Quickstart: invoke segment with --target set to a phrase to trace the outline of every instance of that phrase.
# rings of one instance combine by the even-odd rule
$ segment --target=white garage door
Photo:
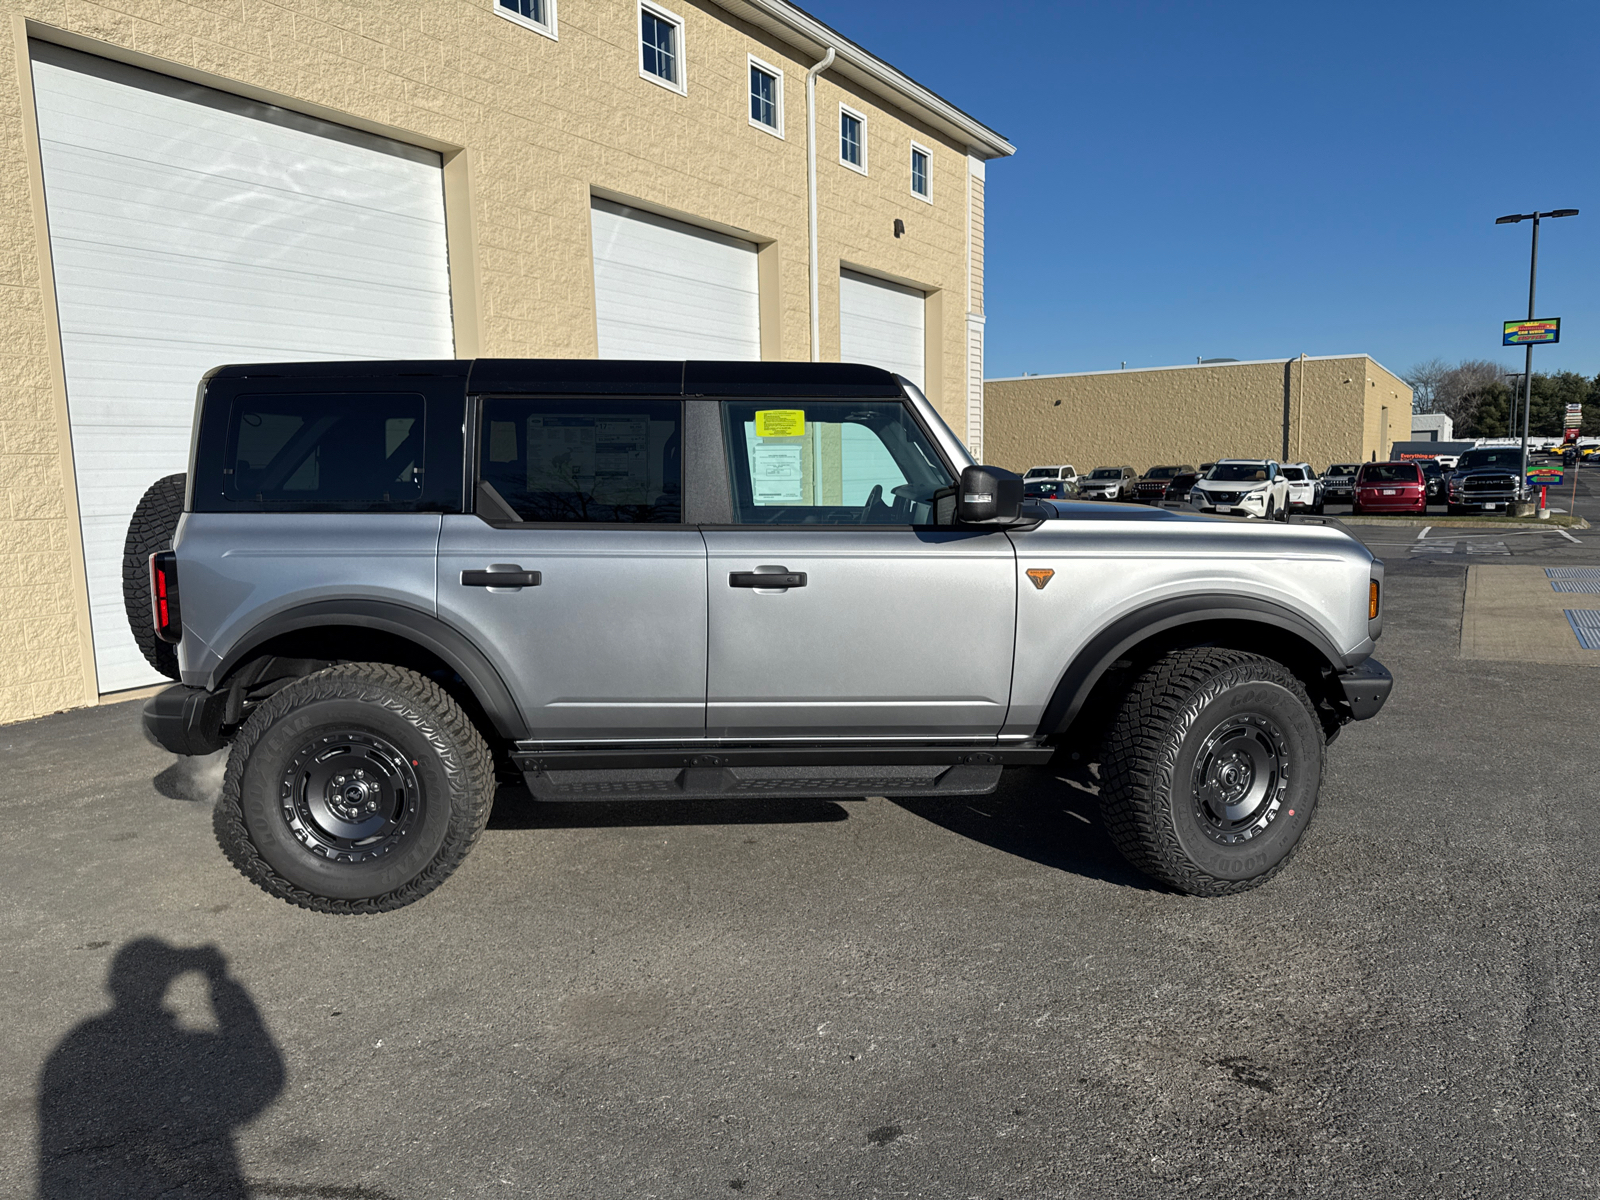
[[[204,372],[223,363],[344,358],[447,358],[453,356],[440,160],[437,154],[37,41],[32,44],[33,74],[99,688],[103,693],[158,681],[129,636],[121,595],[121,556],[127,524],[140,494],[158,477],[186,470],[196,386]]]
[[[600,358],[658,359],[760,360],[760,340],[757,247],[752,243],[595,198],[591,203],[597,328]]]
[[[840,280],[841,361],[877,366],[908,378],[920,388],[924,386],[924,293],[912,288],[841,269]]]

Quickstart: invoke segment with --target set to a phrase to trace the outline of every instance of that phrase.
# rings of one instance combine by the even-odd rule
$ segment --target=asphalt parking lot
[[[487,834],[457,876],[421,904],[377,918],[325,918],[260,894],[229,868],[210,835],[213,764],[181,765],[140,738],[136,704],[109,705],[1,728],[0,863],[8,951],[0,961],[0,1194],[127,1195],[152,1180],[168,1195],[350,1198],[784,1195],[977,1197],[1582,1196],[1600,1192],[1594,1077],[1600,1062],[1600,834],[1594,749],[1600,650],[1545,663],[1460,657],[1469,571],[1507,566],[1600,566],[1600,530],[1504,536],[1505,554],[1416,551],[1418,528],[1351,527],[1389,561],[1387,627],[1378,653],[1399,680],[1389,707],[1334,743],[1316,827],[1286,874],[1247,896],[1205,902],[1155,891],[1122,865],[1099,828],[1092,768],[1016,774],[992,797],[910,802],[540,806],[504,788]]]

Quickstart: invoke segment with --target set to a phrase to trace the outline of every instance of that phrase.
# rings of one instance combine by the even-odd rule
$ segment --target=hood
[[[1237,517],[1208,515],[1186,510],[1132,506],[1110,506],[1070,501],[1040,501],[1054,511],[1054,518],[1027,529],[1009,531],[1020,547],[1023,540],[1047,539],[1081,549],[1104,540],[1161,554],[1189,549],[1202,553],[1218,552],[1219,543],[1279,554],[1349,554],[1370,562],[1373,554],[1338,521],[1280,524]]]

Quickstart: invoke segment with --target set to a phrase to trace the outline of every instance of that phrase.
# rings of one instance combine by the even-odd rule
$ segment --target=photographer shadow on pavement
[[[216,947],[178,948],[154,938],[127,942],[114,956],[106,982],[114,1007],[74,1028],[55,1048],[41,1071],[39,1091],[39,1197],[44,1200],[90,1197],[246,1198],[249,1194],[234,1145],[234,1131],[263,1112],[283,1092],[284,1062],[246,989],[227,975],[227,960]],[[174,980],[195,971],[208,980],[214,1030],[186,1029],[164,1001]]]

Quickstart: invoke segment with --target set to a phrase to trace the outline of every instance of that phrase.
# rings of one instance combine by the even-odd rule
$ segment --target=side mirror
[[[1004,469],[982,466],[964,468],[957,491],[955,517],[957,524],[1006,526],[1020,523],[1024,492],[1021,477]]]

